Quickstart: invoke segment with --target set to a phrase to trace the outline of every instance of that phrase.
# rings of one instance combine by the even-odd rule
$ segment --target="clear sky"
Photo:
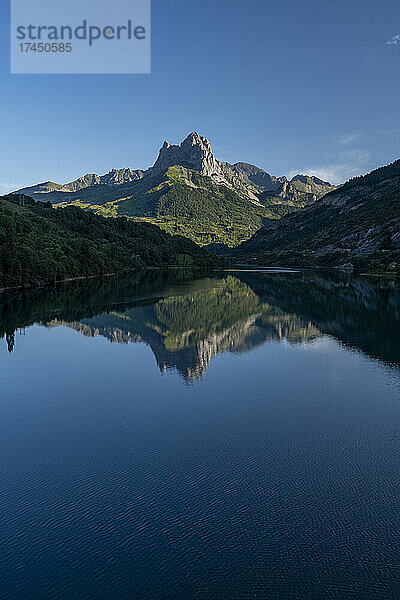
[[[153,163],[164,139],[177,144],[193,129],[208,138],[218,159],[230,162],[243,161],[255,164],[276,175],[312,172],[335,183],[400,158],[400,36],[400,0],[246,0],[152,0],[152,75],[9,75],[9,9],[7,0],[1,0],[0,30],[0,129],[1,140],[0,193],[45,180],[64,183],[89,172],[104,173],[115,167],[147,168]]]

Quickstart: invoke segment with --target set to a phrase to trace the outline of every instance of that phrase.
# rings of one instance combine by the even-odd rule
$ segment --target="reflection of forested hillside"
[[[290,313],[295,313],[305,320],[311,322],[324,334],[330,334],[345,344],[358,349],[373,357],[392,363],[400,364],[400,280],[374,277],[359,277],[336,272],[321,272],[312,271],[287,275],[279,274],[262,274],[252,275],[244,272],[236,274],[239,279],[250,285],[263,303],[271,303]]]
[[[235,276],[223,275],[194,280],[192,273],[183,272],[146,272],[126,278],[108,278],[101,281],[74,282],[56,288],[16,291],[0,296],[0,336],[6,336],[10,351],[14,346],[14,331],[38,322],[50,327],[64,325],[90,337],[100,336],[117,343],[146,343],[152,350],[160,370],[175,369],[190,381],[204,374],[211,358],[225,351],[238,353],[248,351],[268,341],[285,339],[292,343],[304,343],[326,333],[375,357],[392,362],[400,362],[398,343],[400,328],[400,297],[398,284],[388,280],[345,277],[338,274],[327,275],[311,273],[285,274],[239,273]]]
[[[189,270],[165,271],[155,270],[153,271],[141,271],[122,277],[109,277],[94,279],[77,280],[53,286],[15,289],[7,290],[0,293],[0,338],[7,336],[10,340],[14,338],[15,330],[22,329],[39,322],[48,322],[56,318],[68,321],[73,321],[97,315],[112,309],[124,311],[128,307],[140,303],[151,301],[152,298],[175,293],[184,293],[186,289],[192,289],[198,285],[205,287],[204,278],[195,279],[195,274]],[[214,285],[213,281],[209,280],[208,285]]]

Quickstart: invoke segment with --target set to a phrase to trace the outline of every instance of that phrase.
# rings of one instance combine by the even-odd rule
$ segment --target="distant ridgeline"
[[[269,221],[250,239],[231,252],[223,248],[224,254],[230,254],[235,261],[244,261],[252,263],[269,264],[337,267],[363,270],[384,271],[400,274],[400,159],[389,165],[378,169],[368,174],[351,180],[313,204],[278,221]]]
[[[40,201],[49,201],[53,204],[64,207],[72,204],[107,217],[123,215],[133,219],[153,223],[169,233],[182,235],[202,245],[223,243],[228,246],[234,246],[251,237],[262,225],[265,219],[275,219],[308,205],[334,189],[332,185],[317,178],[299,174],[289,181],[286,177],[273,177],[258,167],[242,162],[231,164],[218,161],[214,156],[208,140],[193,131],[179,146],[165,142],[153,167],[146,170],[114,169],[105,175],[88,174],[70,183],[62,185],[50,181],[18,190]]]
[[[150,266],[161,267],[165,266],[208,267],[215,265],[215,259],[188,239],[169,235],[153,225],[146,223],[136,223],[123,218],[110,220],[74,206],[61,210],[55,210],[50,202],[37,202],[26,196],[19,194],[0,197],[0,287],[53,282],[69,278],[93,276],[128,271]]]

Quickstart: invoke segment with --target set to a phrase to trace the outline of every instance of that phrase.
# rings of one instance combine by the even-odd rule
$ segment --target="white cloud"
[[[339,141],[340,141],[340,143],[344,145],[348,145],[352,143],[353,141],[359,137],[359,134],[357,133],[353,133],[351,134],[346,134],[341,137]]]
[[[322,180],[336,185],[340,184],[354,176],[356,174],[355,170],[344,164],[325,164],[327,165],[313,166],[305,168],[291,170],[288,174],[288,178],[290,179],[299,173],[317,177]]]
[[[343,183],[351,178],[367,172],[368,163],[370,156],[368,152],[363,150],[349,150],[338,153],[337,157],[337,161],[330,163],[319,165],[312,165],[308,167],[298,169],[294,169],[289,172],[287,176],[290,179],[297,174],[305,174],[317,177],[336,185]]]
[[[394,35],[392,39],[387,41],[387,45],[395,45],[400,44],[400,35]]]

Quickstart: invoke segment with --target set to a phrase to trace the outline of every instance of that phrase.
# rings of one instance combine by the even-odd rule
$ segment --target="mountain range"
[[[155,224],[169,233],[183,235],[201,245],[224,244],[231,248],[248,239],[262,226],[266,219],[273,220],[311,204],[336,187],[313,176],[299,174],[289,180],[285,177],[276,177],[253,165],[243,162],[232,164],[215,159],[209,140],[193,131],[180,145],[163,144],[154,165],[146,170],[125,168],[112,170],[105,175],[87,174],[72,182],[65,184],[59,184],[49,181],[21,189],[16,192],[28,195],[36,200],[49,201],[57,207],[72,205],[109,217],[122,216]]]
[[[163,144],[154,165],[146,170],[114,169],[105,175],[88,174],[63,186],[49,181],[17,191],[38,200],[49,202],[58,209],[72,206],[107,217],[124,216],[133,221],[143,221],[156,225],[168,233],[188,238],[209,251],[227,257],[235,262],[274,265],[317,266],[392,272],[400,272],[400,160],[336,187],[313,176],[299,174],[290,179],[271,175],[259,167],[243,162],[231,164],[217,160],[207,139],[192,131],[180,145]]]

